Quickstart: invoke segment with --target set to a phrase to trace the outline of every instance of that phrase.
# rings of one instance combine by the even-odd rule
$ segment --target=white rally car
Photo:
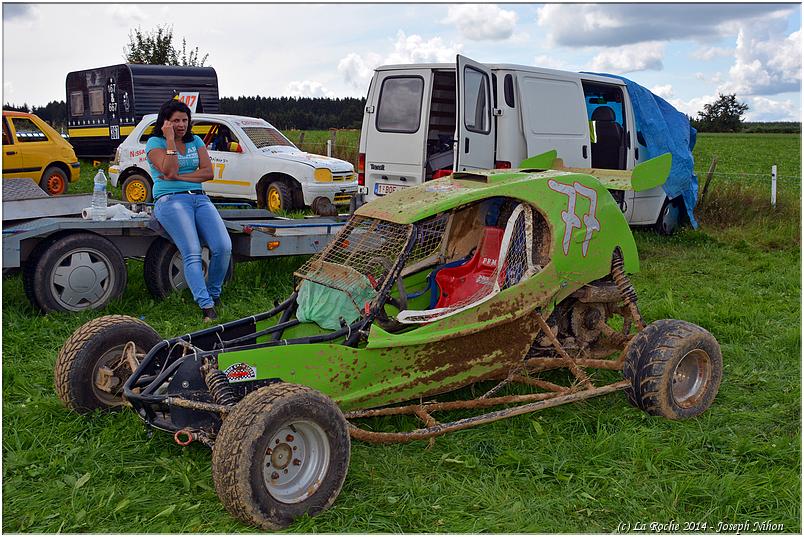
[[[263,119],[229,115],[199,113],[193,115],[193,132],[204,140],[213,164],[214,179],[203,183],[203,188],[210,196],[256,201],[258,206],[273,211],[298,209],[308,205],[314,208],[348,204],[357,189],[357,177],[352,164],[339,159],[307,153],[299,149],[275,128]],[[109,169],[112,185],[122,184],[123,199],[132,202],[152,202],[152,181],[146,159],[145,146],[156,120],[156,113],[144,117],[118,148]]]

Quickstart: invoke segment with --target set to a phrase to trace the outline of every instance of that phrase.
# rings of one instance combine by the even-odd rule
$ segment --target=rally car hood
[[[321,155],[313,154],[302,151],[295,147],[283,146],[269,146],[258,150],[261,154],[282,160],[301,163],[317,168],[328,168],[333,172],[348,172],[353,171],[353,165],[346,161]]]

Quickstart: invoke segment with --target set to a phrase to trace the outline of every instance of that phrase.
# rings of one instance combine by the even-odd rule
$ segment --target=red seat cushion
[[[481,288],[485,286],[497,267],[504,230],[496,227],[485,227],[480,243],[473,257],[466,263],[460,266],[442,269],[437,274],[435,279],[439,290],[439,299],[435,308],[449,307],[462,302],[476,294]]]

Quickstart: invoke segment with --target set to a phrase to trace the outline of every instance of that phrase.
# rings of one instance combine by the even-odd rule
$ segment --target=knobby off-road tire
[[[336,404],[323,394],[308,387],[278,382],[252,392],[242,399],[224,420],[214,445],[212,457],[212,473],[217,494],[229,513],[245,523],[267,530],[277,530],[286,527],[303,514],[315,515],[328,508],[338,496],[347,474],[350,456],[350,439],[345,419]]]
[[[697,416],[709,408],[716,396],[723,374],[722,354],[718,342],[708,331],[692,323],[679,320],[660,320],[652,323],[636,335],[630,345],[625,359],[623,371],[625,379],[630,380],[630,385],[624,389],[630,403],[652,415],[663,416],[670,419],[683,419]]]
[[[130,341],[134,342],[137,354],[145,354],[162,339],[154,329],[144,322],[128,316],[118,315],[108,315],[89,321],[76,330],[65,343],[58,355],[55,366],[55,387],[58,396],[67,407],[79,413],[87,413],[97,409],[106,410],[113,410],[123,406],[122,389],[123,385],[133,372],[122,357],[123,347]],[[97,385],[101,367],[107,367],[114,371],[115,384],[112,393],[100,389]]]

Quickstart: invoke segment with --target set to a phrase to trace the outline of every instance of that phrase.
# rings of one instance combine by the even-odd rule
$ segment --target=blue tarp
[[[629,96],[633,107],[637,132],[641,132],[646,144],[641,151],[640,160],[644,161],[668,152],[672,153],[672,166],[668,179],[662,187],[670,199],[682,197],[690,221],[694,229],[698,227],[692,211],[697,203],[698,191],[698,180],[694,170],[694,163],[692,153],[696,140],[696,130],[690,124],[686,115],[676,109],[664,99],[654,94],[642,86],[621,76],[602,73],[587,73],[620,79],[626,83]]]

